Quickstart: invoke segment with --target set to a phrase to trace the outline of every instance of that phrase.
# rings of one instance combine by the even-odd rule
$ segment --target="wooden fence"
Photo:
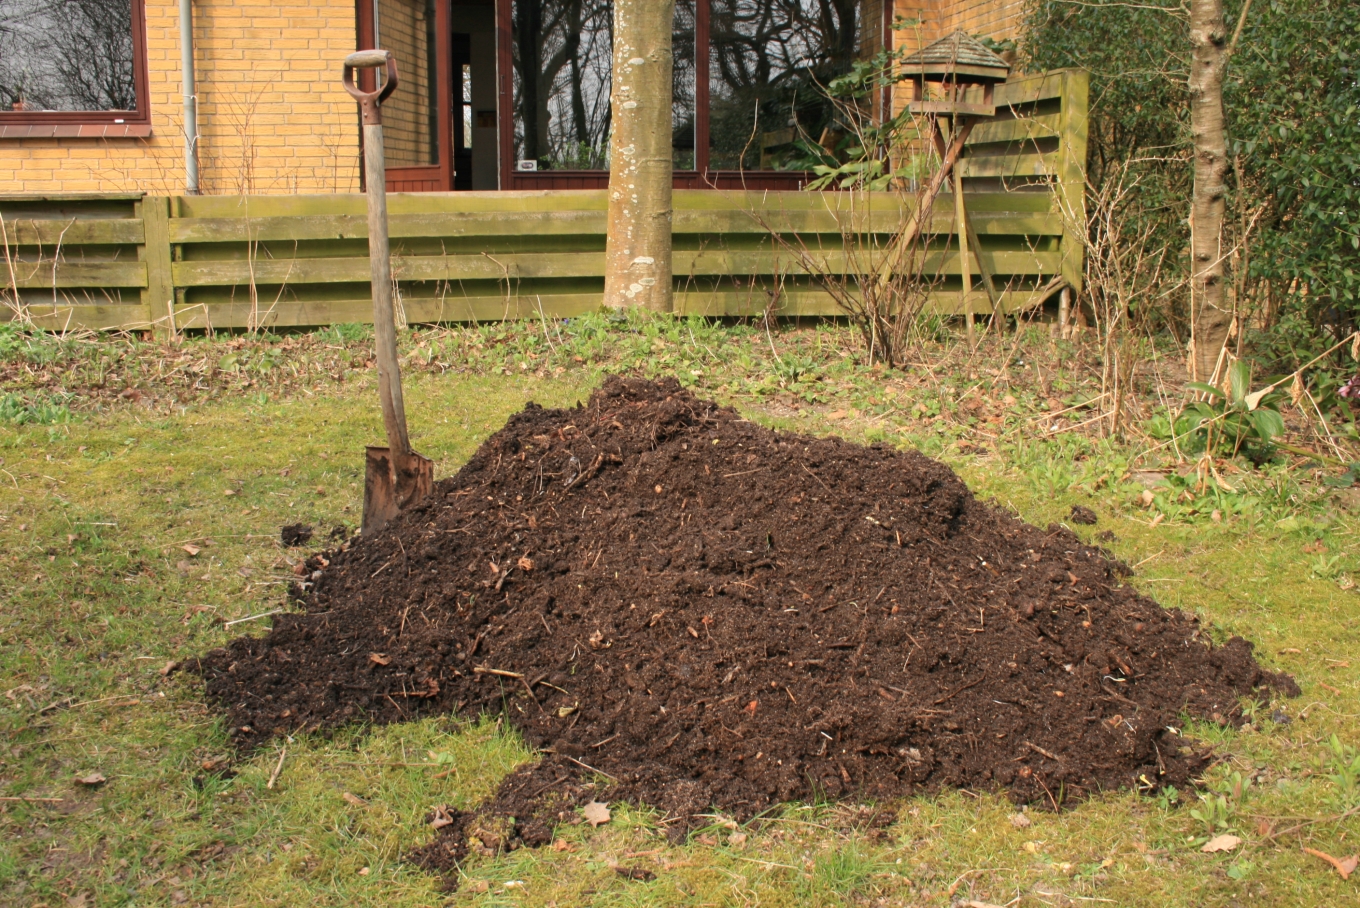
[[[42,327],[108,329],[227,329],[320,325],[370,320],[365,203],[362,195],[224,197],[105,195],[0,196],[0,235],[5,251],[3,282],[11,317],[19,311]],[[410,324],[572,315],[598,308],[602,296],[606,200],[604,191],[395,194],[388,197],[394,268],[402,311]],[[1087,78],[1081,71],[1062,71],[1013,81],[997,89],[998,117],[975,128],[962,163],[967,208],[1007,312],[1037,304],[1056,277],[1079,289],[1081,278]],[[678,313],[714,315],[838,315],[835,305],[771,236],[772,229],[818,251],[826,268],[839,271],[866,246],[886,240],[904,216],[892,193],[800,192],[752,193],[680,189],[674,194],[675,308]],[[946,194],[938,201],[930,221],[926,273],[942,275],[929,304],[941,311],[959,312],[963,304],[953,199]],[[992,310],[970,258],[974,289],[966,303],[975,313]]]

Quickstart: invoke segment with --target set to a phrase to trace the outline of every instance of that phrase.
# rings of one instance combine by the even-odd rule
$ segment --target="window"
[[[673,164],[676,171],[790,170],[794,138],[802,133],[817,141],[831,125],[831,109],[817,88],[850,69],[859,50],[858,0],[677,0],[673,25]],[[513,157],[515,171],[601,171],[608,168],[610,65],[612,38],[611,0],[509,0],[508,59],[512,71]]]
[[[393,168],[438,165],[440,160],[438,93],[438,73],[436,51],[436,20],[434,0],[378,0],[374,4],[374,46],[391,51],[399,62],[399,89],[383,105],[384,146],[387,166]]]
[[[709,168],[716,170],[784,170],[795,138],[803,134],[816,142],[831,125],[832,110],[819,88],[850,69],[858,49],[855,0],[710,0],[709,115]]]
[[[461,67],[461,80],[462,96],[460,101],[462,118],[462,147],[466,150],[472,150],[473,111],[472,100],[471,64],[465,63]]]
[[[9,136],[10,124],[27,124],[29,135],[118,135],[147,135],[149,123],[142,0],[3,0],[0,4],[0,125]],[[54,128],[81,124],[115,129],[66,130]]]

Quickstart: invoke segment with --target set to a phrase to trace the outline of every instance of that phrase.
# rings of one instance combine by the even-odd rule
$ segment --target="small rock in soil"
[[[313,536],[313,527],[302,523],[297,523],[283,526],[280,533],[283,544],[290,547],[305,545]]]
[[[1072,507],[1068,520],[1074,524],[1092,526],[1098,522],[1098,517],[1094,511],[1081,505],[1076,505]]]
[[[1107,789],[1190,784],[1207,764],[1207,753],[1173,732],[1181,714],[1241,723],[1239,697],[1298,692],[1291,678],[1264,671],[1240,637],[1215,646],[1193,616],[1164,608],[1121,583],[1126,570],[1061,526],[1036,528],[975,497],[949,468],[914,451],[771,431],[685,391],[674,381],[610,378],[585,406],[557,411],[530,405],[487,441],[460,471],[380,531],[332,552],[297,614],[280,614],[266,637],[242,637],[196,663],[238,746],[249,750],[275,735],[444,713],[502,713],[543,756],[508,776],[490,800],[473,812],[446,811],[433,841],[416,855],[427,868],[449,870],[468,855],[550,842],[554,825],[579,822],[585,803],[634,802],[658,808],[675,836],[717,811],[744,821],[776,803],[818,797],[883,800],[953,786],[1006,791],[1016,802],[1055,806]]]

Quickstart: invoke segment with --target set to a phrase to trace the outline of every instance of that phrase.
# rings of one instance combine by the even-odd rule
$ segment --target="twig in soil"
[[[1028,741],[1024,741],[1024,746],[1041,755],[1056,762],[1062,762],[1060,757],[1053,753]]]
[[[266,789],[273,790],[281,773],[286,755],[286,747],[282,747],[279,759],[272,773],[267,782]]]
[[[521,675],[519,679],[525,688],[529,695],[541,712],[547,712],[543,709],[542,705],[533,691],[532,687],[525,678]]]
[[[958,694],[981,683],[984,678],[979,678],[957,689],[943,697],[934,701],[931,705],[938,705],[949,700]]]
[[[593,749],[597,749],[618,738],[621,733],[617,733],[597,743],[589,746]]]
[[[568,755],[559,753],[558,755],[592,772],[597,773],[615,781],[619,782],[620,780],[610,774],[576,759]]]
[[[830,489],[823,480],[804,465],[800,463],[800,467],[812,477],[830,493]]]
[[[234,625],[280,614],[284,611],[282,608],[225,622],[222,627],[229,627]]]
[[[474,674],[487,674],[523,680],[524,674],[511,671],[490,668],[478,666],[473,669]]]
[[[1060,809],[1050,790],[1046,786],[1041,778],[1040,779],[1036,773],[1035,779],[1043,789],[1048,797],[1056,814]]]

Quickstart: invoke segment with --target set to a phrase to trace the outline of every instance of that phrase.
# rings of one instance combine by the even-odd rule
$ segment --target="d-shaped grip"
[[[399,81],[396,61],[394,56],[390,51],[380,50],[366,50],[350,54],[344,59],[342,81],[348,93],[360,102],[364,124],[381,125],[381,115],[380,106],[396,89]],[[376,68],[386,66],[386,81],[381,89],[366,92],[358,88],[354,80],[354,69]]]

